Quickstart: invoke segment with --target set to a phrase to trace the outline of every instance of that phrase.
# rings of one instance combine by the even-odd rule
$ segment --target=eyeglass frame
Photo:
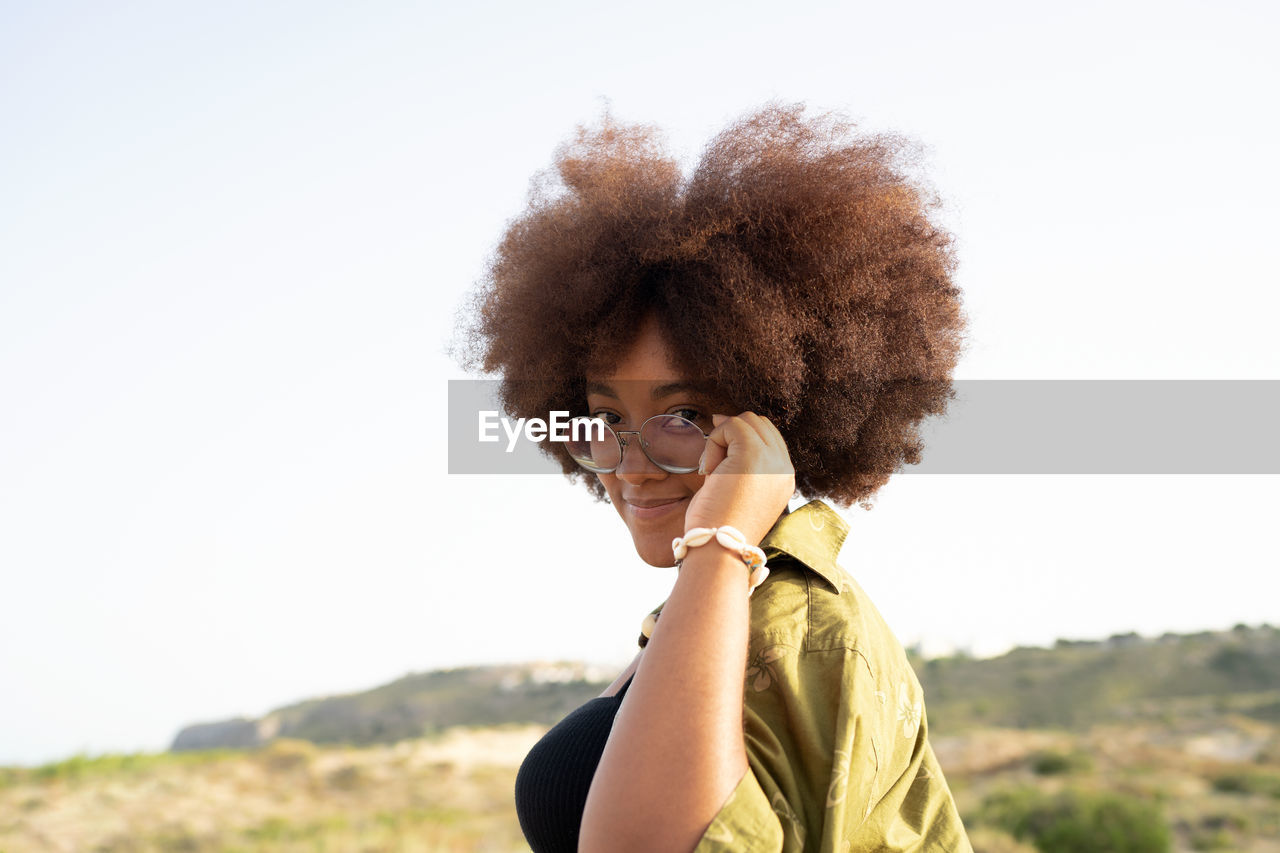
[[[586,420],[599,420],[616,438],[620,447],[619,462],[610,469],[590,468],[574,456],[574,461],[585,470],[598,474],[613,473],[620,467],[625,458],[625,453],[629,446],[629,442],[622,437],[626,435],[635,435],[639,440],[641,450],[647,459],[664,472],[674,474],[688,474],[698,470],[698,465],[688,468],[678,467],[674,468],[661,464],[649,454],[644,441],[640,438],[641,432],[650,421],[662,417],[675,418],[686,422],[703,434],[704,446],[710,434],[705,432],[693,421],[678,415],[664,414],[655,414],[645,420],[637,430],[615,430],[612,425],[595,416],[578,416]]]

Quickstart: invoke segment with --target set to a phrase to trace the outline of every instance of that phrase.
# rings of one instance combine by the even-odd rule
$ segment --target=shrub
[[[1212,785],[1215,790],[1225,793],[1252,794],[1260,794],[1280,799],[1280,774],[1261,771],[1234,771],[1217,775],[1212,780]]]
[[[1209,831],[1197,830],[1192,833],[1190,841],[1192,849],[1198,851],[1216,851],[1233,850],[1237,849],[1237,843],[1232,835],[1223,830],[1215,830]]]
[[[1134,796],[1115,793],[1098,793],[1069,790],[1050,796],[1028,787],[999,792],[988,797],[981,807],[979,820],[1005,830],[1019,840],[1031,842],[1043,853],[1167,853],[1171,843],[1170,832],[1157,807]]]
[[[357,790],[366,785],[370,781],[367,772],[360,766],[349,764],[332,771],[326,778],[326,783],[331,788],[348,792]]]
[[[1091,759],[1086,754],[1078,752],[1066,753],[1054,750],[1046,750],[1033,753],[1030,757],[1030,766],[1037,775],[1061,775],[1089,769],[1092,765]]]
[[[317,747],[308,741],[288,738],[277,738],[258,751],[258,759],[269,772],[288,773],[307,769],[318,753]]]
[[[1240,835],[1251,832],[1251,821],[1247,815],[1239,812],[1214,812],[1200,816],[1199,824],[1191,827],[1189,842],[1194,850],[1201,851],[1236,850],[1241,849]]]

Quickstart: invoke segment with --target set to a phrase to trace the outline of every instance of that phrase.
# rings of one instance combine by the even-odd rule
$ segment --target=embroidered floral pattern
[[[704,839],[709,842],[717,842],[732,845],[735,841],[735,836],[729,827],[718,821],[714,821],[704,835]]]
[[[897,719],[902,722],[902,729],[904,737],[914,737],[921,718],[921,705],[919,701],[912,702],[909,695],[906,682],[902,682],[899,686],[898,697],[898,712]]]
[[[804,828],[796,814],[780,792],[775,792],[771,800],[771,806],[780,819],[786,823],[794,834],[799,849],[803,847],[805,836]]]
[[[783,649],[778,646],[772,646],[764,649],[753,658],[746,671],[746,679],[755,692],[760,692],[768,689],[778,676],[772,665],[783,657]]]
[[[831,808],[845,800],[850,759],[849,750],[839,749],[834,752],[833,773],[827,796],[826,807]]]
[[[880,762],[880,750],[879,743],[874,734],[871,737],[872,756],[875,766],[872,776],[872,782],[868,790],[868,798],[864,814],[864,818],[870,815],[875,805],[878,800],[875,791],[878,781]]]

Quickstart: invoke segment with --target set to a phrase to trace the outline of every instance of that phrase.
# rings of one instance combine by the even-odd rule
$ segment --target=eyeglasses
[[[641,451],[658,467],[669,473],[683,474],[697,471],[705,447],[708,434],[692,421],[676,415],[656,415],[644,421],[639,430],[616,430],[600,417],[576,417],[569,422],[567,448],[570,454],[583,468],[594,473],[612,473],[620,465],[629,441],[625,436],[638,436]]]

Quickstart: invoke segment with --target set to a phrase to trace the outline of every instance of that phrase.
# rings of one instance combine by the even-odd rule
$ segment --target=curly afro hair
[[[512,417],[546,417],[552,409],[581,413],[586,402],[585,374],[610,372],[649,315],[656,315],[678,367],[741,408],[770,417],[787,441],[800,494],[870,507],[869,498],[902,465],[920,462],[919,422],[945,410],[965,325],[960,293],[953,285],[953,238],[930,218],[938,202],[911,173],[916,147],[897,135],[864,133],[837,115],[806,116],[804,106],[770,104],[737,120],[712,140],[688,177],[665,151],[655,127],[622,125],[606,114],[597,128],[583,127],[556,150],[554,167],[535,178],[526,210],[511,222],[473,296],[465,362],[502,375],[501,402]],[[542,450],[559,461],[570,480],[581,476],[598,499],[608,499],[598,479],[579,468],[560,443],[543,441]]]

